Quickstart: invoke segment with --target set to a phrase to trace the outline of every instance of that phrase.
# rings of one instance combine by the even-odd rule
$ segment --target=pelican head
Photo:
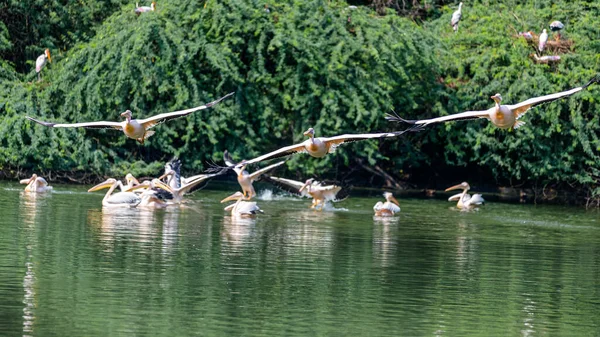
[[[151,4],[151,8],[153,12],[154,11],[156,10],[156,2],[153,1]]]
[[[130,121],[132,117],[132,112],[130,110],[126,110],[126,111],[120,114],[121,116],[126,118],[128,122],[129,121]]]
[[[490,97],[492,99],[498,104],[500,104],[502,100],[502,98],[500,94],[498,93]]]
[[[244,198],[244,194],[242,192],[238,191],[233,194],[229,196],[222,200],[221,199],[221,203],[223,203],[232,200],[237,200],[242,199]]]
[[[306,188],[310,186],[315,180],[314,178],[309,178],[311,179],[306,180],[305,184],[299,189],[299,192],[301,192]],[[313,128],[309,129],[309,130],[313,130],[311,129]],[[310,189],[309,190],[310,192]]]
[[[399,206],[400,206],[398,201],[397,200],[393,195],[391,192],[384,192],[383,195],[386,200],[387,201],[391,202]]]
[[[174,193],[171,187],[167,185],[160,180],[155,178],[151,181],[145,181],[142,183],[131,187],[126,190],[128,192],[143,188],[151,189],[152,188],[160,188],[173,194]]]
[[[50,51],[49,49],[45,49],[45,54],[49,62],[51,63],[51,56]]]
[[[306,136],[313,138],[315,133],[314,129],[312,127],[310,128],[302,134],[304,134]]]
[[[466,182],[463,182],[459,184],[448,188],[444,191],[448,192],[447,191],[459,189],[468,190],[470,189],[470,185]]]
[[[106,188],[110,188],[112,185],[116,183],[116,179],[112,178],[110,178],[105,181],[89,189],[88,192],[91,192]]]
[[[127,184],[136,184],[136,185],[140,184],[138,180],[130,173],[128,173],[125,178]]]

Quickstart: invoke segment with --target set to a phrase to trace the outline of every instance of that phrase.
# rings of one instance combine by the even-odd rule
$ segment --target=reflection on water
[[[68,190],[60,186],[50,195],[24,194],[7,188],[0,196],[0,308],[0,335],[164,336],[211,335],[219,336],[396,335],[476,336],[485,335],[595,335],[600,324],[600,277],[600,226],[595,213],[577,209],[489,203],[477,212],[449,211],[446,201],[402,199],[402,212],[394,217],[373,217],[372,206],[379,197],[346,199],[332,210],[316,211],[308,208],[309,200],[263,194],[259,205],[266,212],[255,218],[236,218],[223,211],[222,191],[201,191],[184,206],[159,210],[101,208],[101,195],[85,194],[85,187]]]

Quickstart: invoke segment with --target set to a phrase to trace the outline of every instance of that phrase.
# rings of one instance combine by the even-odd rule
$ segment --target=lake
[[[570,207],[488,203],[475,212],[458,212],[453,203],[432,199],[400,199],[402,212],[394,218],[374,218],[372,207],[382,196],[352,197],[323,211],[309,210],[310,201],[258,188],[258,205],[266,212],[255,219],[237,219],[224,212],[220,200],[234,192],[235,184],[228,190],[199,190],[183,206],[154,211],[135,209],[102,210],[102,192],[86,193],[88,186],[55,185],[53,194],[33,195],[20,192],[23,187],[13,183],[1,183],[0,192],[0,335],[13,336],[282,336],[545,336],[600,336],[600,228],[598,211]]]

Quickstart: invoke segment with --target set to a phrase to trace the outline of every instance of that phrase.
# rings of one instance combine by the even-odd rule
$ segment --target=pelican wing
[[[584,87],[578,87],[573,89],[553,94],[538,97],[529,99],[514,105],[507,105],[507,107],[515,113],[517,119],[523,116],[528,110],[537,105],[549,102],[565,97],[569,96],[580,91],[584,89]]]
[[[282,157],[297,153],[301,153],[306,152],[305,145],[306,141],[301,143],[288,146],[260,156],[244,162],[247,164],[251,164],[266,160],[268,160]]]
[[[64,128],[79,127],[101,129],[107,129],[105,128],[113,129],[122,130],[122,124],[119,122],[100,121],[96,122],[90,122],[78,123],[66,124],[47,122],[42,121],[26,116],[26,118],[39,124],[43,125],[47,127],[60,127]]]
[[[235,161],[234,161],[231,156],[229,152],[226,150],[225,150],[223,155],[224,159],[224,163],[225,162],[227,166],[234,166],[239,163]]]
[[[305,184],[302,182],[289,179],[276,177],[267,175],[263,175],[262,178],[263,180],[272,184],[278,188],[285,191],[298,196],[307,197],[311,197],[308,193],[307,189],[306,189],[299,193],[300,188]]]
[[[482,118],[487,118],[490,112],[496,108],[491,108],[487,110],[475,111],[468,111],[460,113],[430,119],[418,120],[407,120],[397,115],[387,114],[385,118],[389,121],[402,122],[410,124],[421,125],[427,125],[435,123],[454,121],[463,120],[468,120]]]
[[[482,194],[473,194],[469,200],[468,199],[469,204],[480,205],[484,203],[486,201],[482,198]]]
[[[312,191],[322,191],[324,196],[329,200],[336,202],[343,201],[349,196],[351,188],[347,187],[344,187],[336,185],[320,185],[318,186],[312,186]]]
[[[233,95],[234,91],[212,102],[208,103],[204,105],[189,109],[171,112],[159,114],[145,119],[138,120],[138,122],[144,126],[146,130],[147,130],[159,124],[169,120],[181,117],[186,116],[196,111],[202,110],[213,106],[225,99]]]
[[[210,179],[216,176],[223,174],[224,173],[215,173],[213,174],[203,174],[187,178],[185,183],[183,183],[181,188],[179,189],[180,193],[185,194],[191,193],[200,189],[205,188],[208,183]]]
[[[250,177],[251,181],[254,181],[258,179],[265,173],[275,168],[284,164],[286,162],[284,161],[280,161],[280,162],[268,166],[256,171],[251,174],[250,173]]]
[[[460,200],[463,193],[462,192],[457,194],[456,194],[448,198],[448,201],[456,201]]]
[[[322,141],[328,145],[329,149],[329,153],[333,153],[338,146],[344,143],[348,143],[358,141],[370,139],[384,138],[397,137],[408,131],[412,131],[414,129],[410,128],[409,129],[397,132],[383,133],[359,134],[347,134],[331,137],[319,137]]]

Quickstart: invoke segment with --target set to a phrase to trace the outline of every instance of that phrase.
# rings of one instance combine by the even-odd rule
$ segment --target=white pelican
[[[20,184],[24,184],[28,185],[26,186],[24,191],[27,192],[41,193],[46,192],[52,191],[53,187],[48,185],[47,181],[42,177],[38,177],[35,173],[28,179],[24,179],[20,180]]]
[[[38,82],[41,81],[41,75],[40,73],[43,67],[46,65],[47,61],[51,63],[51,56],[50,51],[49,49],[45,49],[44,54],[40,55],[36,60],[36,72],[38,76]]]
[[[105,207],[136,207],[141,201],[141,197],[136,194],[132,192],[122,192],[112,195],[112,192],[118,187],[122,187],[122,182],[113,178],[109,178],[109,179],[89,189],[88,192],[91,192],[106,188],[109,188],[105,196],[102,201],[102,205]]]
[[[145,181],[140,184],[133,186],[126,191],[128,192],[144,188],[145,190],[140,194],[141,199],[140,203],[135,207],[160,208],[164,208],[168,206],[168,203],[160,198],[157,193],[156,189],[160,188],[170,193],[173,193],[172,189],[167,185],[158,179],[154,179],[151,181]]]
[[[136,7],[134,11],[137,15],[140,15],[142,13],[153,11],[157,10],[156,9],[156,2],[153,1],[149,7],[147,6],[139,6],[138,2],[137,4],[136,2]]]
[[[458,26],[462,16],[462,7],[463,3],[461,2],[460,1],[458,9],[453,13],[451,20],[451,24],[455,33],[458,31]]]
[[[175,188],[168,184],[169,190],[164,189],[170,193],[164,196],[167,199],[172,199],[172,203],[176,203],[178,204],[182,202],[184,195],[191,193],[205,186],[206,186],[207,180],[224,173],[218,172],[220,173],[206,174],[202,174],[191,177],[186,179],[180,183],[179,187]],[[162,176],[158,178],[159,180],[169,176],[175,175],[175,171],[171,170]],[[168,178],[167,181],[171,181]],[[133,187],[135,190],[136,186]],[[147,182],[143,182],[143,184]]]
[[[333,184],[328,185],[318,182],[313,178],[308,179],[303,183],[299,181],[265,175],[263,179],[286,191],[300,196],[313,198],[311,208],[322,209],[328,201],[338,202],[343,200],[349,196],[350,189]]]
[[[128,173],[125,178],[126,185],[124,185],[121,189],[121,191],[125,191],[130,188],[134,186],[139,185],[140,183],[137,178],[136,178],[130,173]]]
[[[312,156],[318,158],[323,157],[329,153],[333,153],[338,146],[345,143],[369,139],[397,137],[408,131],[418,131],[422,128],[418,126],[404,130],[388,133],[358,134],[347,134],[331,137],[314,137],[315,132],[313,128],[309,128],[304,134],[308,139],[300,143],[282,148],[250,160],[244,160],[239,163],[248,165],[262,161],[278,158],[297,153],[307,153]],[[215,165],[207,171],[211,172],[230,169],[234,168],[234,166],[221,167]]]
[[[27,116],[26,118],[44,126],[51,127],[57,127],[68,128],[73,127],[96,128],[106,128],[122,130],[126,136],[136,140],[143,144],[145,139],[154,134],[154,131],[149,131],[149,129],[159,124],[169,120],[189,115],[191,113],[211,107],[228,97],[234,94],[234,91],[214,101],[201,106],[189,109],[159,114],[145,119],[136,120],[132,118],[132,113],[129,109],[120,114],[127,119],[121,122],[115,122],[105,121],[65,124],[41,121]]]
[[[387,202],[382,202],[380,201],[375,204],[373,208],[376,216],[392,216],[396,213],[400,212],[399,202],[395,198],[392,193],[388,192],[384,192],[383,195]]]
[[[242,201],[245,199],[243,193],[238,191],[232,195],[222,200],[221,203],[223,203],[232,200],[237,200],[236,203],[230,205],[224,208],[225,211],[231,211],[231,214],[244,217],[250,217],[254,216],[259,213],[264,213],[256,204],[255,202]]]
[[[539,41],[538,48],[541,53],[545,48],[548,38],[547,30],[545,29],[543,29],[543,30],[539,37]]]
[[[496,126],[503,129],[514,128],[518,128],[526,123],[518,120],[530,109],[540,104],[550,102],[565,97],[569,96],[585,89],[593,83],[597,83],[600,79],[600,75],[597,75],[583,86],[557,93],[529,99],[519,103],[511,105],[501,105],[502,98],[500,93],[490,97],[496,102],[495,106],[487,110],[475,111],[469,111],[436,118],[420,120],[406,120],[397,115],[391,115],[389,114],[385,117],[390,121],[402,122],[424,126],[435,123],[459,120],[465,120],[479,118],[487,118]]]
[[[463,192],[449,197],[448,201],[457,201],[457,208],[462,209],[472,209],[479,205],[483,204],[484,200],[481,194],[475,194],[471,196],[466,192],[470,189],[470,185],[466,182],[461,182],[463,183],[448,188],[444,191],[448,192],[447,191],[459,189],[463,189]]]
[[[246,170],[247,163],[237,163],[233,161],[230,155],[226,149],[224,155],[224,159],[225,163],[229,166],[233,166],[233,169],[237,175],[238,182],[242,188],[243,193],[245,198],[249,200],[256,196],[255,190],[253,186],[253,182],[259,179],[262,175],[271,170],[279,166],[283,165],[286,161],[282,161],[272,165],[268,166],[256,171],[251,174]]]

